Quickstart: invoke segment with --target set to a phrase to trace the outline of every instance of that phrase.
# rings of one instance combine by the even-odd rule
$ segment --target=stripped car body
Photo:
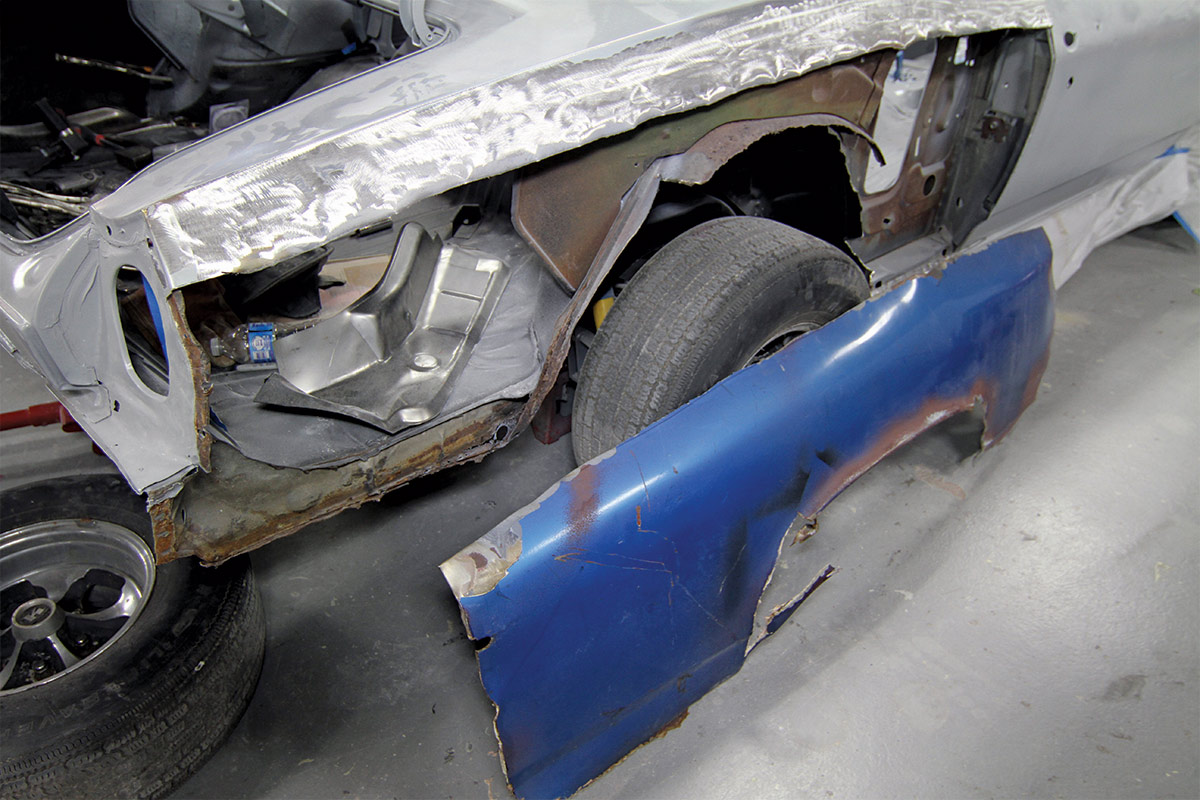
[[[1177,145],[1196,128],[1197,63],[1177,60],[1195,41],[1194,3],[1044,2],[750,2],[452,1],[423,3],[363,0],[411,39],[373,68],[358,71],[154,162],[113,192],[90,201],[81,217],[39,239],[0,238],[0,342],[37,373],[149,504],[159,562],[193,555],[216,564],[446,466],[483,457],[527,427],[585,337],[592,302],[678,231],[721,215],[765,216],[801,229],[852,254],[870,276],[875,299],[730,380],[548,493],[522,521],[503,525],[443,566],[474,637],[495,637],[479,654],[511,778],[519,793],[565,795],[613,763],[738,667],[747,650],[804,597],[764,611],[760,598],[782,542],[810,534],[819,509],[893,447],[949,414],[983,401],[992,438],[1004,433],[1035,394],[1050,333],[1051,286],[1067,279],[1091,246],[1175,210],[1188,188],[1188,157]],[[236,342],[205,313],[239,280],[308,271],[333,279],[310,316],[239,317],[247,329]],[[557,649],[537,649],[536,670],[522,675],[512,657],[541,625],[611,657],[581,664],[547,718],[543,688],[568,675]],[[903,125],[883,125],[903,53],[928,70]],[[197,0],[215,24],[253,35],[267,6],[282,15],[290,3],[229,2],[228,12]],[[747,459],[736,502],[711,508],[729,474],[725,459]],[[676,655],[625,662],[642,631]],[[897,171],[877,186],[870,176],[884,155]],[[144,337],[132,328],[128,305],[145,307]],[[818,395],[842,415],[793,404]],[[714,459],[705,438],[717,426],[725,455]],[[611,619],[562,613],[577,605],[612,613]],[[63,203],[27,187],[24,203]],[[251,348],[250,325],[267,325],[260,349]],[[154,14],[160,5],[135,0],[132,12]],[[343,0],[309,4],[335,15]],[[520,617],[500,600],[522,597]]]
[[[150,504],[162,560],[193,554],[215,563],[378,495],[419,475],[488,453],[526,425],[554,384],[591,298],[663,207],[662,185],[701,186],[784,131],[822,165],[817,206],[791,210],[793,225],[824,202],[842,206],[813,233],[846,246],[882,278],[959,244],[996,203],[1030,130],[1050,76],[1049,14],[1040,2],[933,3],[916,11],[887,2],[768,5],[695,2],[665,9],[581,2],[521,7],[485,3],[428,5],[443,34],[435,45],[292,101],[152,164],[68,226],[31,244],[4,237],[1,331],[7,348],[45,377],[51,389]],[[386,319],[362,311],[386,305],[366,295],[310,320],[278,326],[276,372],[215,368],[217,352],[196,315],[214,281],[270,268],[331,248],[328,264],[355,264],[372,241],[373,280],[403,294]],[[871,139],[896,48],[935,39],[936,59],[898,180],[884,192],[861,188],[877,143]],[[139,274],[162,331],[161,354],[129,344],[110,286],[131,268]],[[428,244],[401,252],[402,228]]]
[[[836,31],[812,25],[830,10],[810,3],[791,7],[684,5],[664,19],[604,14],[586,3],[533,6],[521,14],[484,4],[494,15],[430,6],[429,15],[453,21],[457,33],[441,44],[281,106],[151,165],[67,227],[33,243],[4,240],[3,331],[7,348],[43,374],[54,392],[138,491],[147,492],[165,559],[193,553],[216,562],[384,491],[431,469],[483,454],[525,425],[559,373],[575,323],[652,206],[667,155],[681,154],[728,121],[771,119],[800,126],[839,117],[835,130],[855,144],[847,148],[850,177],[864,166],[885,61],[878,51],[922,37],[1045,25],[1039,4],[1020,2],[995,10],[943,3],[897,28],[886,2],[842,13]],[[198,287],[220,275],[255,271],[322,246],[354,241],[353,233],[388,219],[396,230],[415,221],[443,241],[455,236],[476,250],[510,259],[508,282],[466,363],[439,408],[412,415],[402,429],[388,432],[336,415],[298,414],[254,401],[265,375],[216,369],[188,317]],[[246,459],[277,469],[279,488],[376,455],[443,422],[450,427],[431,437],[452,444],[433,460],[401,465],[347,493],[323,494],[289,522],[247,527],[243,517],[222,512],[212,528],[191,527],[205,513],[189,507],[189,480],[209,478],[213,449],[233,448],[220,462]],[[128,352],[110,285],[128,268],[138,271],[163,322],[165,357],[157,388],[147,386],[146,356]],[[555,170],[580,171],[590,160],[614,175],[599,198],[583,194],[539,217],[537,205],[580,182],[552,179]],[[521,411],[470,437],[456,435],[461,413],[501,400],[524,400]],[[538,47],[505,47],[496,59],[478,57],[488,32],[507,19],[506,35],[538,42]],[[595,207],[604,215],[556,243],[562,214]],[[597,31],[568,26],[538,39],[568,11],[597,21]],[[259,503],[236,493],[212,500],[221,510]],[[458,215],[467,207],[484,209],[482,225],[464,227]],[[676,115],[623,139],[613,136],[668,113]],[[854,58],[872,52],[857,62],[813,72],[813,67]],[[503,217],[510,191],[516,225]],[[512,170],[538,161],[549,166],[516,174]]]

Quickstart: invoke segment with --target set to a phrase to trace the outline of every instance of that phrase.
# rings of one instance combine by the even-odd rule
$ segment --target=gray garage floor
[[[1183,230],[1167,222],[1133,233],[1099,250],[1060,294],[1052,357],[1038,400],[1003,444],[978,457],[962,455],[974,430],[969,420],[953,421],[893,455],[834,502],[796,563],[805,578],[828,562],[840,569],[736,675],[697,704],[679,730],[646,745],[577,796],[581,798],[975,797],[1199,797],[1200,793],[1200,314],[1200,257]],[[511,798],[496,758],[491,708],[480,687],[472,649],[435,565],[550,485],[572,467],[567,439],[546,447],[527,436],[483,463],[438,475],[253,554],[268,614],[269,648],[258,693],[228,744],[176,795],[182,798]],[[2,488],[37,472],[72,469],[88,448],[82,437],[52,436],[43,431],[5,434]],[[6,362],[3,408],[38,401]]]

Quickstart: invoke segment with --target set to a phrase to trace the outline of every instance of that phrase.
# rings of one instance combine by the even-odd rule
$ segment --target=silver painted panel
[[[1044,209],[1114,178],[1139,169],[1150,160],[1144,157],[1131,170],[1121,161],[1171,133],[1181,134],[1200,120],[1200,59],[1196,55],[1200,37],[1200,6],[1193,0],[1155,0],[1149,3],[1124,0],[1050,0],[1047,4],[1054,27],[1051,37],[1054,60],[1042,106],[1018,163],[994,211],[992,218],[1035,217]]]
[[[919,38],[1010,27],[1035,28],[1049,24],[1041,1],[985,2],[866,0],[852,4],[823,0],[778,5],[697,0],[669,4],[588,0],[557,0],[516,5],[507,21],[496,5],[429,5],[430,14],[454,19],[459,28],[454,40],[275,109],[158,163],[94,206],[94,215],[105,223],[145,213],[170,286],[177,287],[228,272],[254,270],[309,249],[454,186],[498,174],[632,128],[649,119],[706,105],[747,88],[778,82],[828,64],[887,47],[902,47]]]

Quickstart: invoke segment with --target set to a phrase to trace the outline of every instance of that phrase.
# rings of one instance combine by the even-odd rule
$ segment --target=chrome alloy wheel
[[[155,557],[141,537],[120,525],[97,520],[71,519],[47,521],[15,528],[0,534],[0,694],[14,693],[54,680],[88,662],[113,644],[129,629],[150,596],[155,576]]]

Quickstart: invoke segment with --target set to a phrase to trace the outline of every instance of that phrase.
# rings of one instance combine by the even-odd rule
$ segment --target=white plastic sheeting
[[[1197,192],[1198,152],[1194,146],[1200,139],[1200,129],[1194,129],[1183,141],[1192,142],[1193,148],[1177,147],[1154,159],[1129,176],[1109,180],[1086,194],[1075,198],[1052,211],[1040,224],[1050,240],[1054,255],[1053,274],[1056,286],[1061,286],[1079,269],[1085,259],[1095,248],[1139,226],[1164,218],[1187,206],[1190,194],[1193,198]]]

